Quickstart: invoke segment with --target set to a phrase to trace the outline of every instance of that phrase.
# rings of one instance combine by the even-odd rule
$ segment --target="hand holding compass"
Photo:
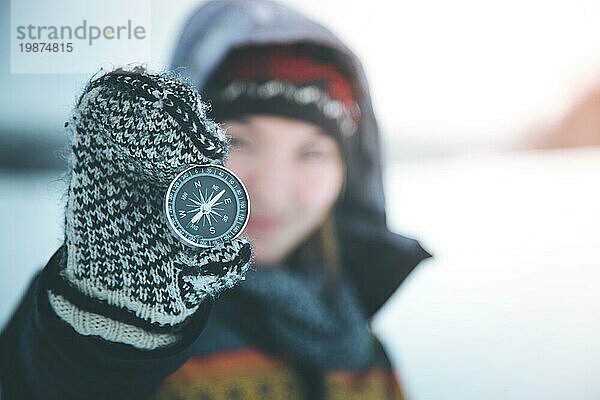
[[[65,216],[65,262],[55,283],[48,290],[49,302],[57,314],[77,331],[100,336],[107,340],[147,349],[168,346],[178,339],[175,333],[192,316],[205,313],[210,300],[243,279],[252,257],[252,249],[247,239],[240,237],[249,215],[249,200],[242,182],[222,165],[228,150],[227,138],[218,124],[207,118],[205,105],[196,91],[182,82],[167,76],[152,74],[139,69],[131,71],[117,70],[95,78],[88,84],[80,98],[68,124],[73,140],[72,174]],[[80,301],[89,296],[93,301]]]

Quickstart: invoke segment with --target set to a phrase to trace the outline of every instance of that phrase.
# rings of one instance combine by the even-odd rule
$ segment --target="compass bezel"
[[[166,224],[173,235],[182,243],[190,247],[198,249],[205,249],[214,247],[227,241],[233,240],[241,235],[244,231],[249,220],[250,214],[250,198],[244,184],[239,177],[230,170],[222,165],[212,164],[194,164],[187,167],[183,170],[171,181],[164,197],[164,205],[163,209],[166,219]],[[178,226],[182,223],[178,220],[174,222],[174,217],[171,212],[173,200],[169,199],[174,197],[174,191],[184,184],[178,185],[183,176],[190,171],[198,168],[202,169],[207,168],[212,168],[221,170],[233,177],[242,189],[246,204],[246,215],[239,231],[226,240],[221,237],[224,233],[217,238],[211,239],[203,239],[196,241],[192,241],[181,232]],[[225,178],[210,174],[210,176],[221,181],[231,189],[236,197],[236,202],[238,209],[236,212],[236,217],[240,213],[239,200],[238,196]],[[233,218],[232,226],[236,224],[236,218]]]

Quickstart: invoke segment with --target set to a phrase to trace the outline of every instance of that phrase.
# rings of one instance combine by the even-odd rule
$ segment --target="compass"
[[[189,246],[197,248],[209,248],[230,240],[240,235],[247,223],[249,216],[249,198],[243,183],[227,168],[217,165],[193,165],[180,172],[173,180],[166,191],[165,200],[165,212],[167,225],[177,239]]]

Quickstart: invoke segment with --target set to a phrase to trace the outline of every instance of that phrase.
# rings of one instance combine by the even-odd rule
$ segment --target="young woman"
[[[307,398],[402,398],[402,392],[381,346],[367,329],[368,320],[384,303],[410,271],[428,254],[414,241],[389,232],[386,226],[377,128],[367,84],[359,59],[336,37],[321,25],[282,5],[268,1],[231,1],[205,3],[187,21],[174,53],[172,68],[184,72],[212,107],[209,115],[222,124],[231,139],[231,154],[226,163],[246,184],[253,206],[246,231],[254,247],[256,272],[216,303],[204,333],[205,341],[199,356],[168,379],[164,391],[190,395],[185,386],[226,398],[228,390],[239,390],[240,398],[295,398],[301,393]],[[214,379],[201,384],[195,377],[212,366]],[[214,389],[215,380],[223,384],[222,389]]]
[[[70,124],[74,132],[69,198],[65,216],[65,242],[33,282],[1,339],[3,394],[6,398],[265,399],[403,399],[402,386],[382,346],[368,328],[369,320],[418,263],[429,256],[416,241],[390,232],[386,226],[377,124],[372,109],[368,86],[360,62],[342,42],[322,26],[279,4],[261,0],[206,2],[190,17],[176,46],[172,68],[184,74],[210,106],[208,110],[187,87],[175,80],[138,71],[110,73],[92,81],[83,93]],[[161,210],[164,184],[187,163],[223,163],[243,181],[249,193],[251,210],[245,233],[253,248],[254,259],[249,272],[249,244],[243,237],[207,252],[191,254],[180,247],[163,225]],[[192,127],[204,127],[197,135]]]

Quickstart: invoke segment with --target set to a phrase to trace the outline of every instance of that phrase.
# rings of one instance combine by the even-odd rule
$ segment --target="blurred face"
[[[340,150],[334,139],[324,133],[318,125],[289,118],[267,115],[254,115],[235,120],[224,121],[223,125],[231,139],[231,154],[225,166],[232,170],[244,183],[249,193],[251,206],[250,217],[245,233],[250,237],[255,249],[255,261],[262,265],[272,265],[280,262],[323,223],[339,195],[344,180],[344,167]]]

